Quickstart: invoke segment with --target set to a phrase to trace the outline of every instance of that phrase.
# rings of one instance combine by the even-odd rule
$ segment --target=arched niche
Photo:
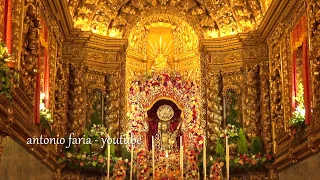
[[[180,109],[176,103],[170,100],[166,99],[160,99],[155,101],[152,105],[147,111],[147,118],[146,118],[148,122],[149,130],[147,134],[147,141],[148,149],[150,150],[152,142],[152,136],[156,137],[158,133],[158,136],[161,132],[161,127],[159,130],[159,122],[161,122],[161,120],[158,116],[157,112],[160,107],[166,105],[170,106],[173,109],[174,113],[173,117],[169,121],[170,126],[169,127],[169,132],[170,134],[175,133],[176,139],[175,137],[176,142],[174,144],[177,148],[180,145],[179,138],[182,135],[181,130],[181,125],[182,119],[181,117],[182,113],[182,109]]]

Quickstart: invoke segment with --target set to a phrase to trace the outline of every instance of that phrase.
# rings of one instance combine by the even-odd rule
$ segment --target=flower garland
[[[272,154],[263,154],[259,153],[257,154],[244,154],[230,155],[230,170],[241,169],[249,169],[261,167],[265,162],[270,161],[273,159],[271,155]],[[211,157],[209,158],[213,165],[216,163],[223,164],[225,161],[225,156],[219,157]],[[214,174],[211,175],[214,176]]]
[[[8,67],[7,63],[12,63],[14,62],[12,57],[9,53],[5,43],[4,42],[0,42],[0,95],[3,94],[10,100],[12,99],[11,93],[12,89],[13,88],[18,85],[18,75],[17,71],[13,69]]]
[[[186,156],[186,166],[184,175],[185,179],[186,179],[190,180],[195,179],[197,180],[199,177],[199,172],[197,158],[199,154],[196,150],[190,150],[185,152]]]
[[[137,158],[136,164],[137,176],[138,180],[144,180],[150,178],[148,177],[152,177],[152,168],[150,164],[151,160],[150,154],[147,151],[143,150],[142,150],[138,153]]]
[[[223,175],[222,168],[224,165],[224,163],[222,162],[218,163],[220,162],[214,162],[212,166],[211,167],[210,172],[210,176],[209,174],[210,179],[219,180],[223,180]]]
[[[110,178],[113,180],[125,180],[126,178],[126,170],[129,169],[129,167],[128,169],[129,164],[127,159],[123,160],[122,158],[116,158],[116,162],[113,168],[113,176]]]
[[[107,158],[100,154],[89,154],[85,152],[83,153],[74,153],[68,152],[66,153],[62,153],[58,159],[58,162],[61,163],[67,163],[68,167],[71,169],[80,169],[93,170],[97,170],[101,172],[106,172],[107,162]]]
[[[182,123],[182,131],[191,134],[195,137],[203,135],[203,129],[201,125],[200,114],[200,109],[198,97],[199,97],[199,89],[198,82],[187,81],[183,80],[180,74],[176,72],[168,72],[164,71],[159,73],[151,72],[146,74],[141,78],[132,82],[129,91],[129,110],[127,114],[128,119],[130,126],[128,130],[128,134],[134,133],[145,132],[148,130],[148,125],[145,120],[146,114],[144,108],[150,106],[152,102],[156,100],[164,97],[168,97],[173,99],[180,103],[184,106],[183,116]],[[193,143],[195,147],[198,147],[199,145],[196,140],[189,141]]]

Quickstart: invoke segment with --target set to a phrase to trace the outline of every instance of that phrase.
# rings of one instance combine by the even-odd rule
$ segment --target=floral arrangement
[[[114,180],[125,180],[126,178],[126,172],[128,168],[129,164],[128,159],[123,160],[122,158],[116,158],[116,159],[113,169],[113,175],[111,179]]]
[[[303,85],[301,82],[298,86],[299,89],[299,93],[297,97],[296,98],[297,105],[296,109],[293,113],[291,118],[289,122],[290,126],[294,127],[303,126],[305,122],[305,114],[304,99],[303,94],[304,90]]]
[[[137,159],[136,163],[137,167],[136,166],[137,176],[138,180],[142,180],[147,179],[150,177],[152,177],[152,168],[150,164],[151,160],[150,154],[147,151],[143,150],[139,152],[137,156]]]
[[[222,168],[224,165],[224,163],[222,162],[218,163],[220,162],[214,162],[210,169],[210,176],[209,174],[210,179],[219,180],[223,180],[223,175]]]
[[[90,130],[88,134],[88,137],[92,138],[94,140],[100,140],[101,138],[105,138],[107,135],[107,129],[100,124],[97,125],[95,124],[94,123]]]
[[[225,129],[216,127],[217,128],[215,128],[218,133],[218,135],[221,139],[225,139],[226,137],[227,135],[231,143],[233,143],[237,141],[239,137],[239,128],[238,128],[234,125],[228,124]]]
[[[1,78],[0,85],[0,95],[3,94],[9,99],[11,100],[12,99],[11,92],[12,88],[16,86],[18,83],[18,74],[15,70],[8,67],[8,64],[14,62],[12,57],[9,53],[5,43],[4,42],[0,42],[0,80]]]
[[[102,172],[106,172],[107,162],[107,158],[100,154],[93,154],[85,152],[83,153],[79,153],[65,152],[67,153],[62,153],[58,159],[58,162],[61,163],[67,163],[67,164],[70,169],[77,169],[96,170]]]
[[[257,154],[244,154],[230,155],[230,170],[241,169],[248,169],[261,167],[265,162],[270,161],[273,159],[271,155],[272,154],[263,154],[259,153]],[[225,162],[225,156],[221,157],[210,157],[210,159],[213,163],[214,164],[218,162],[219,164]]]
[[[199,174],[198,163],[197,158],[199,154],[199,152],[195,150],[190,150],[185,152],[186,156],[186,167],[184,173],[185,180],[186,179],[190,180],[193,179],[197,179],[199,178]]]
[[[203,135],[203,129],[201,125],[200,112],[200,103],[197,97],[199,96],[199,90],[198,82],[188,81],[184,80],[179,73],[175,72],[164,72],[151,72],[147,73],[143,76],[132,82],[129,91],[129,110],[127,114],[130,126],[128,130],[130,134],[131,133],[135,133],[144,132],[148,130],[148,125],[145,120],[146,112],[143,108],[150,106],[155,100],[159,98],[168,97],[173,99],[180,103],[185,107],[184,112],[182,120],[182,130],[195,137]],[[197,141],[190,141],[195,142],[195,146],[198,147]]]
[[[53,136],[52,126],[53,124],[53,118],[52,118],[50,110],[46,109],[45,106],[44,102],[45,98],[45,94],[43,93],[41,93],[40,96],[40,122],[43,127],[48,130],[51,136]]]

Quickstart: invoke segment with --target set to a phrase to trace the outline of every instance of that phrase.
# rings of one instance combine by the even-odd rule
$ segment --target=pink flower
[[[80,162],[79,165],[82,166],[85,164],[82,162]]]
[[[104,159],[103,161],[103,158],[100,158],[99,161],[101,163],[103,163]]]

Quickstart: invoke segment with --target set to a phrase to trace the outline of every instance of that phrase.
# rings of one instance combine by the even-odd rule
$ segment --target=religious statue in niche
[[[179,138],[181,134],[180,125],[181,125],[180,120],[181,111],[172,101],[166,100],[160,100],[148,111],[149,127],[148,137],[149,145],[149,149],[151,149],[151,141],[153,135],[155,139],[155,146],[156,150],[167,151],[176,149],[179,145]]]

